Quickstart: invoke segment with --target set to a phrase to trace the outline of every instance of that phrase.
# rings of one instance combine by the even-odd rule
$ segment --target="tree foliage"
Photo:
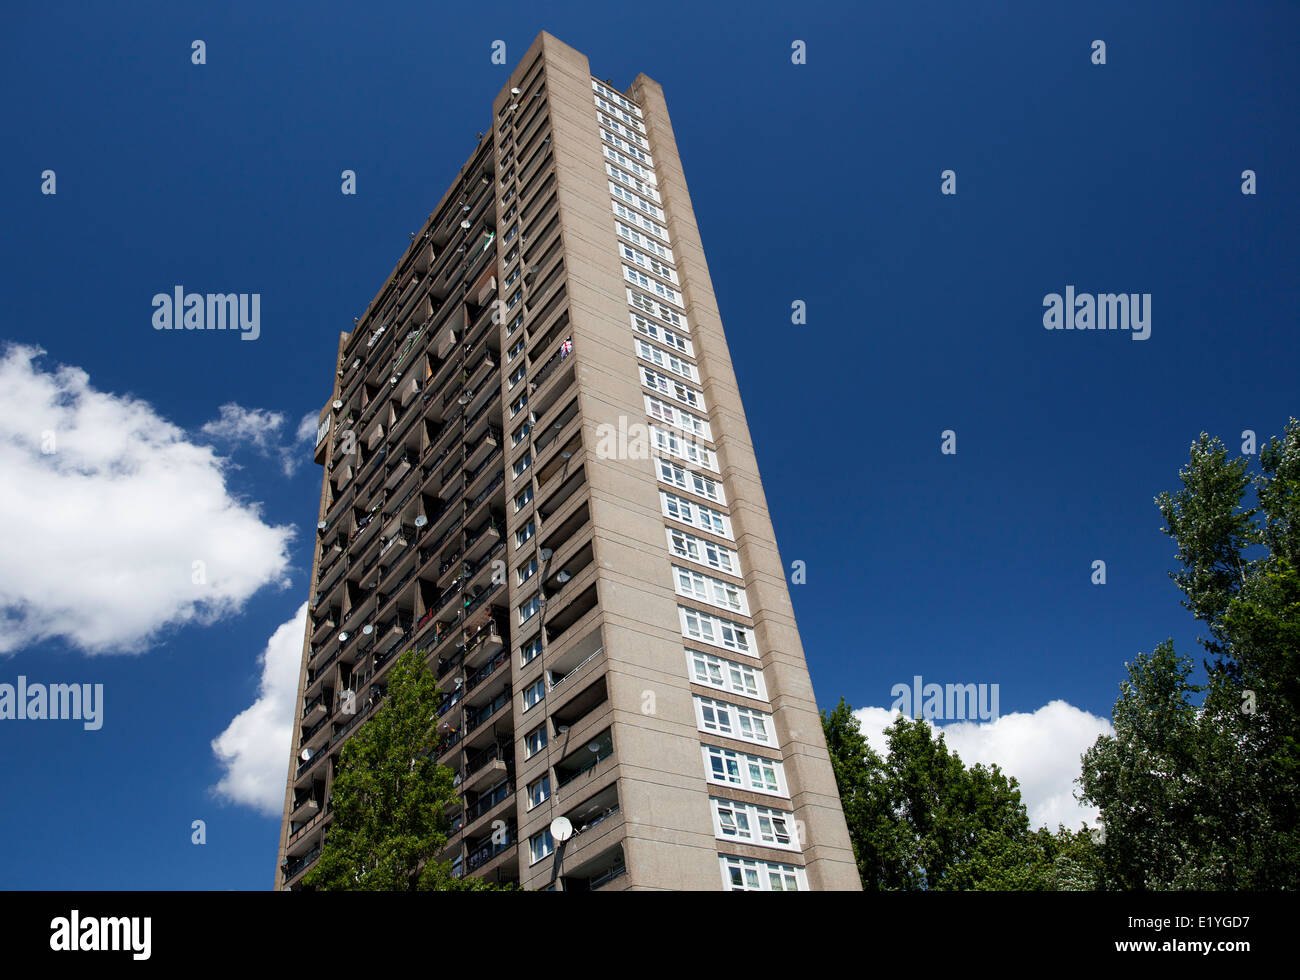
[[[390,667],[384,704],[344,744],[330,797],[333,815],[318,864],[303,878],[305,887],[320,890],[409,891],[490,889],[494,886],[479,879],[454,877],[449,863],[436,860],[446,844],[450,827],[447,806],[457,798],[453,770],[437,763],[437,710],[442,696],[421,651],[407,651]]]
[[[1091,839],[1085,830],[1051,832],[1044,828],[1031,832],[1016,780],[1003,774],[998,766],[965,766],[926,722],[899,716],[886,732],[888,751],[883,759],[867,742],[849,705],[842,699],[834,711],[822,713],[823,726],[862,883],[866,890],[1030,890],[1091,888],[1095,879]]]
[[[1230,458],[1222,442],[1203,433],[1193,445],[1188,465],[1179,472],[1181,488],[1155,498],[1169,536],[1176,542],[1178,569],[1170,573],[1194,618],[1204,626],[1206,684],[1192,684],[1193,661],[1167,641],[1131,664],[1114,711],[1115,736],[1102,736],[1084,756],[1080,799],[1099,807],[1106,831],[1098,855],[1103,886],[1132,889],[1259,889],[1300,887],[1300,743],[1300,423],[1291,418],[1284,433],[1261,448],[1259,473],[1251,474],[1247,458]]]

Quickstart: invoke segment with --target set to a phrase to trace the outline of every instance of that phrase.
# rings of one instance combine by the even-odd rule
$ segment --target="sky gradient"
[[[1002,727],[953,733],[960,752],[1003,760],[1050,821],[1064,763],[1105,724],[1127,661],[1168,637],[1194,656],[1196,629],[1167,573],[1175,557],[1151,498],[1174,486],[1192,440],[1204,429],[1239,451],[1243,429],[1267,439],[1299,412],[1296,327],[1299,278],[1296,5],[1098,2],[1070,14],[1032,3],[547,5],[261,4],[239,1],[213,10],[21,3],[4,18],[0,266],[7,306],[0,353],[0,511],[11,530],[0,560],[0,680],[104,684],[104,727],[91,733],[72,721],[0,721],[2,888],[267,889],[273,882],[279,815],[259,812],[268,767],[288,756],[266,733],[286,729],[302,636],[289,627],[306,598],[321,474],[299,429],[328,399],[339,330],[349,329],[474,147],[509,68],[490,63],[492,41],[505,40],[511,68],[542,28],[578,49],[621,91],[642,71],[664,87],[784,562],[806,562],[807,582],[790,588],[819,703],[887,709],[895,683],[999,684]],[[150,297],[174,289],[261,294],[261,337],[154,331]],[[1043,297],[1066,290],[1151,294],[1152,336],[1043,329]],[[357,195],[340,194],[342,170],[357,172]],[[791,64],[792,41],[807,41],[807,65]],[[191,64],[192,40],[206,42],[207,64]],[[206,821],[206,844],[191,844],[192,820]],[[940,194],[945,169],[956,171],[957,194]],[[940,453],[942,431],[956,432],[956,454]],[[55,170],[57,194],[40,193],[44,170]],[[1093,561],[1106,561],[1106,585],[1091,584]],[[1106,64],[1091,63],[1093,40],[1106,41]],[[1245,169],[1257,173],[1257,194],[1241,193]],[[794,301],[807,303],[807,323],[790,322]]]

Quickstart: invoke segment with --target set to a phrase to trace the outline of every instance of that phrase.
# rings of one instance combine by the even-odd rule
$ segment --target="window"
[[[508,382],[508,388],[512,388],[520,381],[524,378],[527,369],[526,365],[521,364],[516,370],[509,375]]]
[[[730,855],[720,855],[719,859],[724,889],[736,891],[808,891],[805,870],[797,866],[742,858]]]
[[[531,424],[525,423],[517,428],[512,434],[512,446],[517,446],[528,435],[531,430]]]
[[[686,324],[683,318],[676,312],[644,294],[629,288],[627,292],[629,304],[636,308],[665,321],[674,326],[686,328]]]
[[[732,786],[755,792],[788,796],[782,762],[758,756],[710,745],[702,745],[707,778],[713,783]]]
[[[516,513],[523,509],[533,498],[533,488],[529,484],[514,500],[514,507]]]
[[[522,647],[520,651],[521,661],[521,665],[526,665],[542,653],[542,642],[540,637],[536,637]]]
[[[794,814],[761,806],[713,797],[710,801],[714,817],[715,835],[718,839],[735,841],[799,851],[799,846],[791,832]]]
[[[544,680],[540,679],[524,690],[523,695],[524,710],[527,711],[545,698],[545,684]]]
[[[705,407],[702,394],[689,387],[678,380],[662,373],[641,365],[640,370],[642,383],[647,386],[677,400],[685,403],[696,409],[703,411]]]
[[[753,666],[736,662],[705,652],[687,649],[686,654],[692,681],[749,697],[767,701],[767,695],[761,671]]]
[[[516,547],[520,547],[534,535],[535,531],[535,522],[531,519],[524,527],[516,531],[515,537],[516,543]]]
[[[651,425],[650,430],[651,439],[656,450],[685,460],[690,463],[701,466],[716,473],[720,473],[715,453],[692,436],[682,433],[673,432]]]
[[[712,440],[711,426],[707,421],[684,410],[671,405],[652,395],[644,394],[647,416],[691,434],[707,440]]]
[[[695,570],[673,565],[675,587],[678,595],[721,607],[743,615],[750,615],[745,589]],[[744,648],[741,652],[748,652],[747,641]],[[718,631],[714,630],[714,636],[718,635]]]
[[[507,352],[507,362],[511,361],[525,349],[527,339],[521,338],[522,339],[509,348]]]
[[[649,252],[668,262],[675,261],[672,250],[664,245],[642,234],[634,228],[624,222],[616,220],[616,229],[619,236],[632,242]]]
[[[511,404],[510,409],[511,417],[513,417],[527,405],[527,394],[523,393],[516,401]]]
[[[549,775],[545,775],[528,786],[527,791],[529,810],[546,801],[550,795],[550,784]]]
[[[672,372],[690,381],[698,383],[698,374],[694,365],[684,361],[672,354],[665,352],[637,337],[636,346],[638,356]]]
[[[634,329],[640,333],[655,340],[676,348],[688,356],[693,356],[693,347],[690,341],[683,336],[664,326],[647,319],[639,314],[631,313],[631,321]]]
[[[536,863],[552,853],[554,849],[554,843],[549,828],[529,839],[531,863]]]
[[[660,479],[681,489],[698,495],[721,504],[725,504],[725,497],[720,484],[713,480],[666,460],[656,459],[655,463]]]
[[[533,558],[524,565],[517,568],[517,584],[522,584],[530,578],[536,573],[538,566],[537,558]]]
[[[772,744],[774,740],[770,730],[770,715],[763,712],[694,694],[697,716],[697,724],[700,730],[759,744]]]
[[[714,568],[726,573],[739,576],[741,572],[738,557],[736,553],[711,541],[672,527],[666,528],[669,549],[675,557],[692,561]]]
[[[729,517],[706,506],[694,503],[669,492],[660,490],[661,506],[664,515],[702,530],[734,540],[731,529]]]
[[[547,746],[547,736],[545,725],[542,725],[528,733],[525,737],[525,758],[531,758]]]
[[[537,613],[540,607],[538,596],[535,596],[519,606],[519,623],[522,624],[526,622],[530,619]]]
[[[521,458],[514,463],[512,469],[514,477],[518,477],[531,466],[531,452],[526,452]]]
[[[643,215],[638,211],[616,200],[611,200],[612,209],[615,214],[637,228],[643,230],[666,242],[670,241],[666,230],[654,221]]]
[[[690,638],[752,656],[759,656],[751,647],[748,628],[718,616],[679,605],[683,634]]]

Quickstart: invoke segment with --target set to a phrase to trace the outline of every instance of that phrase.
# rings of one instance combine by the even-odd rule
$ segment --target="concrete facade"
[[[317,557],[276,887],[292,889],[310,865],[330,818],[325,805],[339,745],[382,700],[383,670],[403,648],[424,649],[445,690],[443,762],[457,770],[465,795],[445,857],[462,873],[556,890],[856,889],[860,886],[749,433],[662,89],[643,74],[623,93],[593,78],[585,56],[545,32],[534,41],[493,103],[493,126],[353,332],[340,339],[340,366],[316,458],[326,466]],[[548,830],[562,816],[575,832],[561,843]]]

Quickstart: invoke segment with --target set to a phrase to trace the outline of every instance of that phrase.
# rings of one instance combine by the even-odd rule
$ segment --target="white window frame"
[[[719,854],[719,863],[724,891],[809,891],[805,869],[794,865],[743,858],[733,855]],[[733,867],[740,872],[745,884],[738,886],[734,883],[731,874]],[[772,880],[776,876],[782,883],[783,887],[775,888]],[[748,883],[751,879],[755,882],[752,886]]]
[[[698,731],[769,747],[776,747],[776,738],[772,726],[772,714],[738,705],[733,703],[696,694],[693,698],[696,714]]]
[[[728,786],[766,795],[789,799],[789,793],[782,762],[759,755],[755,755],[701,742],[701,747],[707,781],[716,785]],[[766,774],[770,770],[773,779],[769,783]]]
[[[704,538],[699,537],[679,528],[665,525],[666,536],[670,553],[676,558],[696,563],[738,577],[744,577],[737,552]]]
[[[751,629],[720,616],[690,607],[679,605],[682,633],[685,638],[759,659],[759,655],[755,645],[751,641]]]
[[[767,702],[768,698],[762,670],[758,665],[742,663],[699,650],[685,648],[690,679],[696,683],[734,694]]]
[[[674,565],[673,569],[675,590],[679,596],[708,604],[735,614],[750,616],[746,592],[744,588],[703,573],[697,569]],[[733,630],[743,630],[747,628],[733,624]]]
[[[660,489],[661,513],[666,517],[718,536],[734,541],[734,534],[729,517],[721,512]]]

